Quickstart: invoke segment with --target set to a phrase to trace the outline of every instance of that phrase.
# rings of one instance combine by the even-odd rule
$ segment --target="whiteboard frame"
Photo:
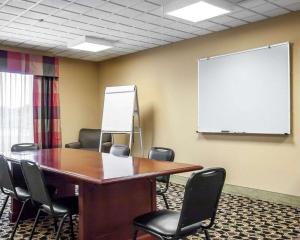
[[[292,125],[291,114],[291,96],[292,98],[291,91],[291,46],[290,42],[283,42],[281,43],[268,45],[251,49],[235,52],[225,54],[202,58],[198,58],[197,65],[197,71],[198,75],[197,82],[197,115],[197,128],[196,133],[213,134],[231,134],[246,135],[244,134],[251,135],[288,135],[292,134],[292,128],[291,130]],[[200,61],[208,60],[223,57],[240,54],[255,51],[274,47],[281,46],[283,45],[287,45],[288,47],[288,57],[287,61],[288,69],[288,74],[287,78],[288,82],[287,85],[289,93],[288,104],[288,113],[289,127],[288,125],[289,131],[286,133],[264,133],[256,132],[250,133],[244,132],[220,131],[200,131],[199,120],[199,110],[200,102],[199,104],[200,98],[199,94],[200,66]]]

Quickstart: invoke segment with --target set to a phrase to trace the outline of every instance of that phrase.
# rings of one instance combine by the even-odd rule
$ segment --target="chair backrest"
[[[48,205],[53,211],[51,200],[45,184],[44,176],[42,171],[36,163],[30,161],[24,160],[21,161],[21,166],[22,170],[26,183],[28,189],[32,200],[38,203]]]
[[[168,148],[160,147],[152,147],[149,152],[148,157],[149,159],[166,161],[173,162],[175,157],[175,153],[172,149]],[[155,179],[160,182],[167,183],[169,182],[170,175],[166,175],[164,176],[159,176]]]
[[[129,156],[130,152],[130,150],[128,146],[127,145],[117,144],[113,144],[110,150],[110,154],[114,154],[113,155],[122,157]]]
[[[100,140],[100,134],[101,130],[99,129],[90,129],[84,128],[80,130],[79,135],[79,141],[82,149],[83,148],[99,148]]]
[[[1,156],[0,154],[0,186],[1,190],[8,190],[8,191],[16,196],[17,196],[15,189],[13,178],[7,161],[2,154]]]
[[[226,175],[225,169],[221,168],[210,168],[198,172],[193,174],[189,179],[186,185],[182,208],[177,231],[180,236],[180,233],[189,232],[195,230],[194,227],[198,225],[205,220],[210,220],[209,227],[213,224],[215,217],[219,201],[223,187]]]
[[[12,152],[16,152],[29,151],[39,150],[39,145],[34,143],[18,143],[20,144],[16,144],[12,145],[11,150]]]

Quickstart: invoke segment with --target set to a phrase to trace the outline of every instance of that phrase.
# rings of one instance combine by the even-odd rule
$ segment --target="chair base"
[[[13,229],[13,231],[10,238],[12,240],[14,239],[14,236],[16,232],[20,221],[23,213],[24,211],[25,206],[29,201],[29,199],[25,200],[22,204],[22,206],[17,219]]]
[[[157,195],[162,196],[163,199],[166,207],[166,209],[170,209],[167,199],[167,198],[165,194],[165,193],[158,192]]]
[[[54,227],[56,234],[56,240],[59,240],[61,232],[65,220],[69,215],[69,220],[70,234],[71,238],[69,238],[73,240],[75,239],[73,226],[73,222],[72,215],[70,214],[67,214],[63,215],[61,220],[60,221],[58,228],[57,227],[57,216],[53,216],[54,220]],[[35,229],[38,223],[42,211],[43,210],[39,209],[37,214],[35,218],[34,224],[30,235],[29,240],[31,240],[32,239],[34,235]]]

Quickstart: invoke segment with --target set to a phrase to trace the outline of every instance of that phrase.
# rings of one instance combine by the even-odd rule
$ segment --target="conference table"
[[[132,227],[132,220],[137,216],[152,211],[156,210],[156,177],[162,175],[179,173],[200,170],[203,166],[171,162],[153,160],[137,157],[117,157],[110,154],[76,149],[54,148],[56,149],[45,149],[34,151],[29,151],[16,153],[10,152],[5,153],[6,158],[11,161],[13,175],[16,180],[20,181],[21,176],[19,164],[21,160],[30,160],[39,164],[44,171],[47,181],[54,184],[58,189],[58,193],[62,196],[71,195],[75,194],[74,186],[78,184],[79,188],[78,200],[79,202],[79,239],[84,240],[124,240],[131,239]],[[11,218],[15,219],[20,207],[17,202],[13,202],[11,209]],[[138,239],[152,239],[150,236],[142,233]],[[32,217],[31,211],[27,211],[26,217]]]

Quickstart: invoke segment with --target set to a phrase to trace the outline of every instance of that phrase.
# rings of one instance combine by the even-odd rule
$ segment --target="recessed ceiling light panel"
[[[212,18],[221,15],[226,14],[230,12],[230,7],[229,9],[228,5],[224,7],[224,5],[222,1],[211,0],[201,1],[189,0],[191,1],[182,1],[179,3],[175,1],[170,6],[166,6],[166,14],[189,21],[193,22],[197,22]],[[185,3],[184,5],[182,4]]]
[[[85,51],[96,52],[102,51],[113,47],[113,43],[109,41],[93,37],[85,36],[84,36],[68,44],[68,48],[76,49]]]

